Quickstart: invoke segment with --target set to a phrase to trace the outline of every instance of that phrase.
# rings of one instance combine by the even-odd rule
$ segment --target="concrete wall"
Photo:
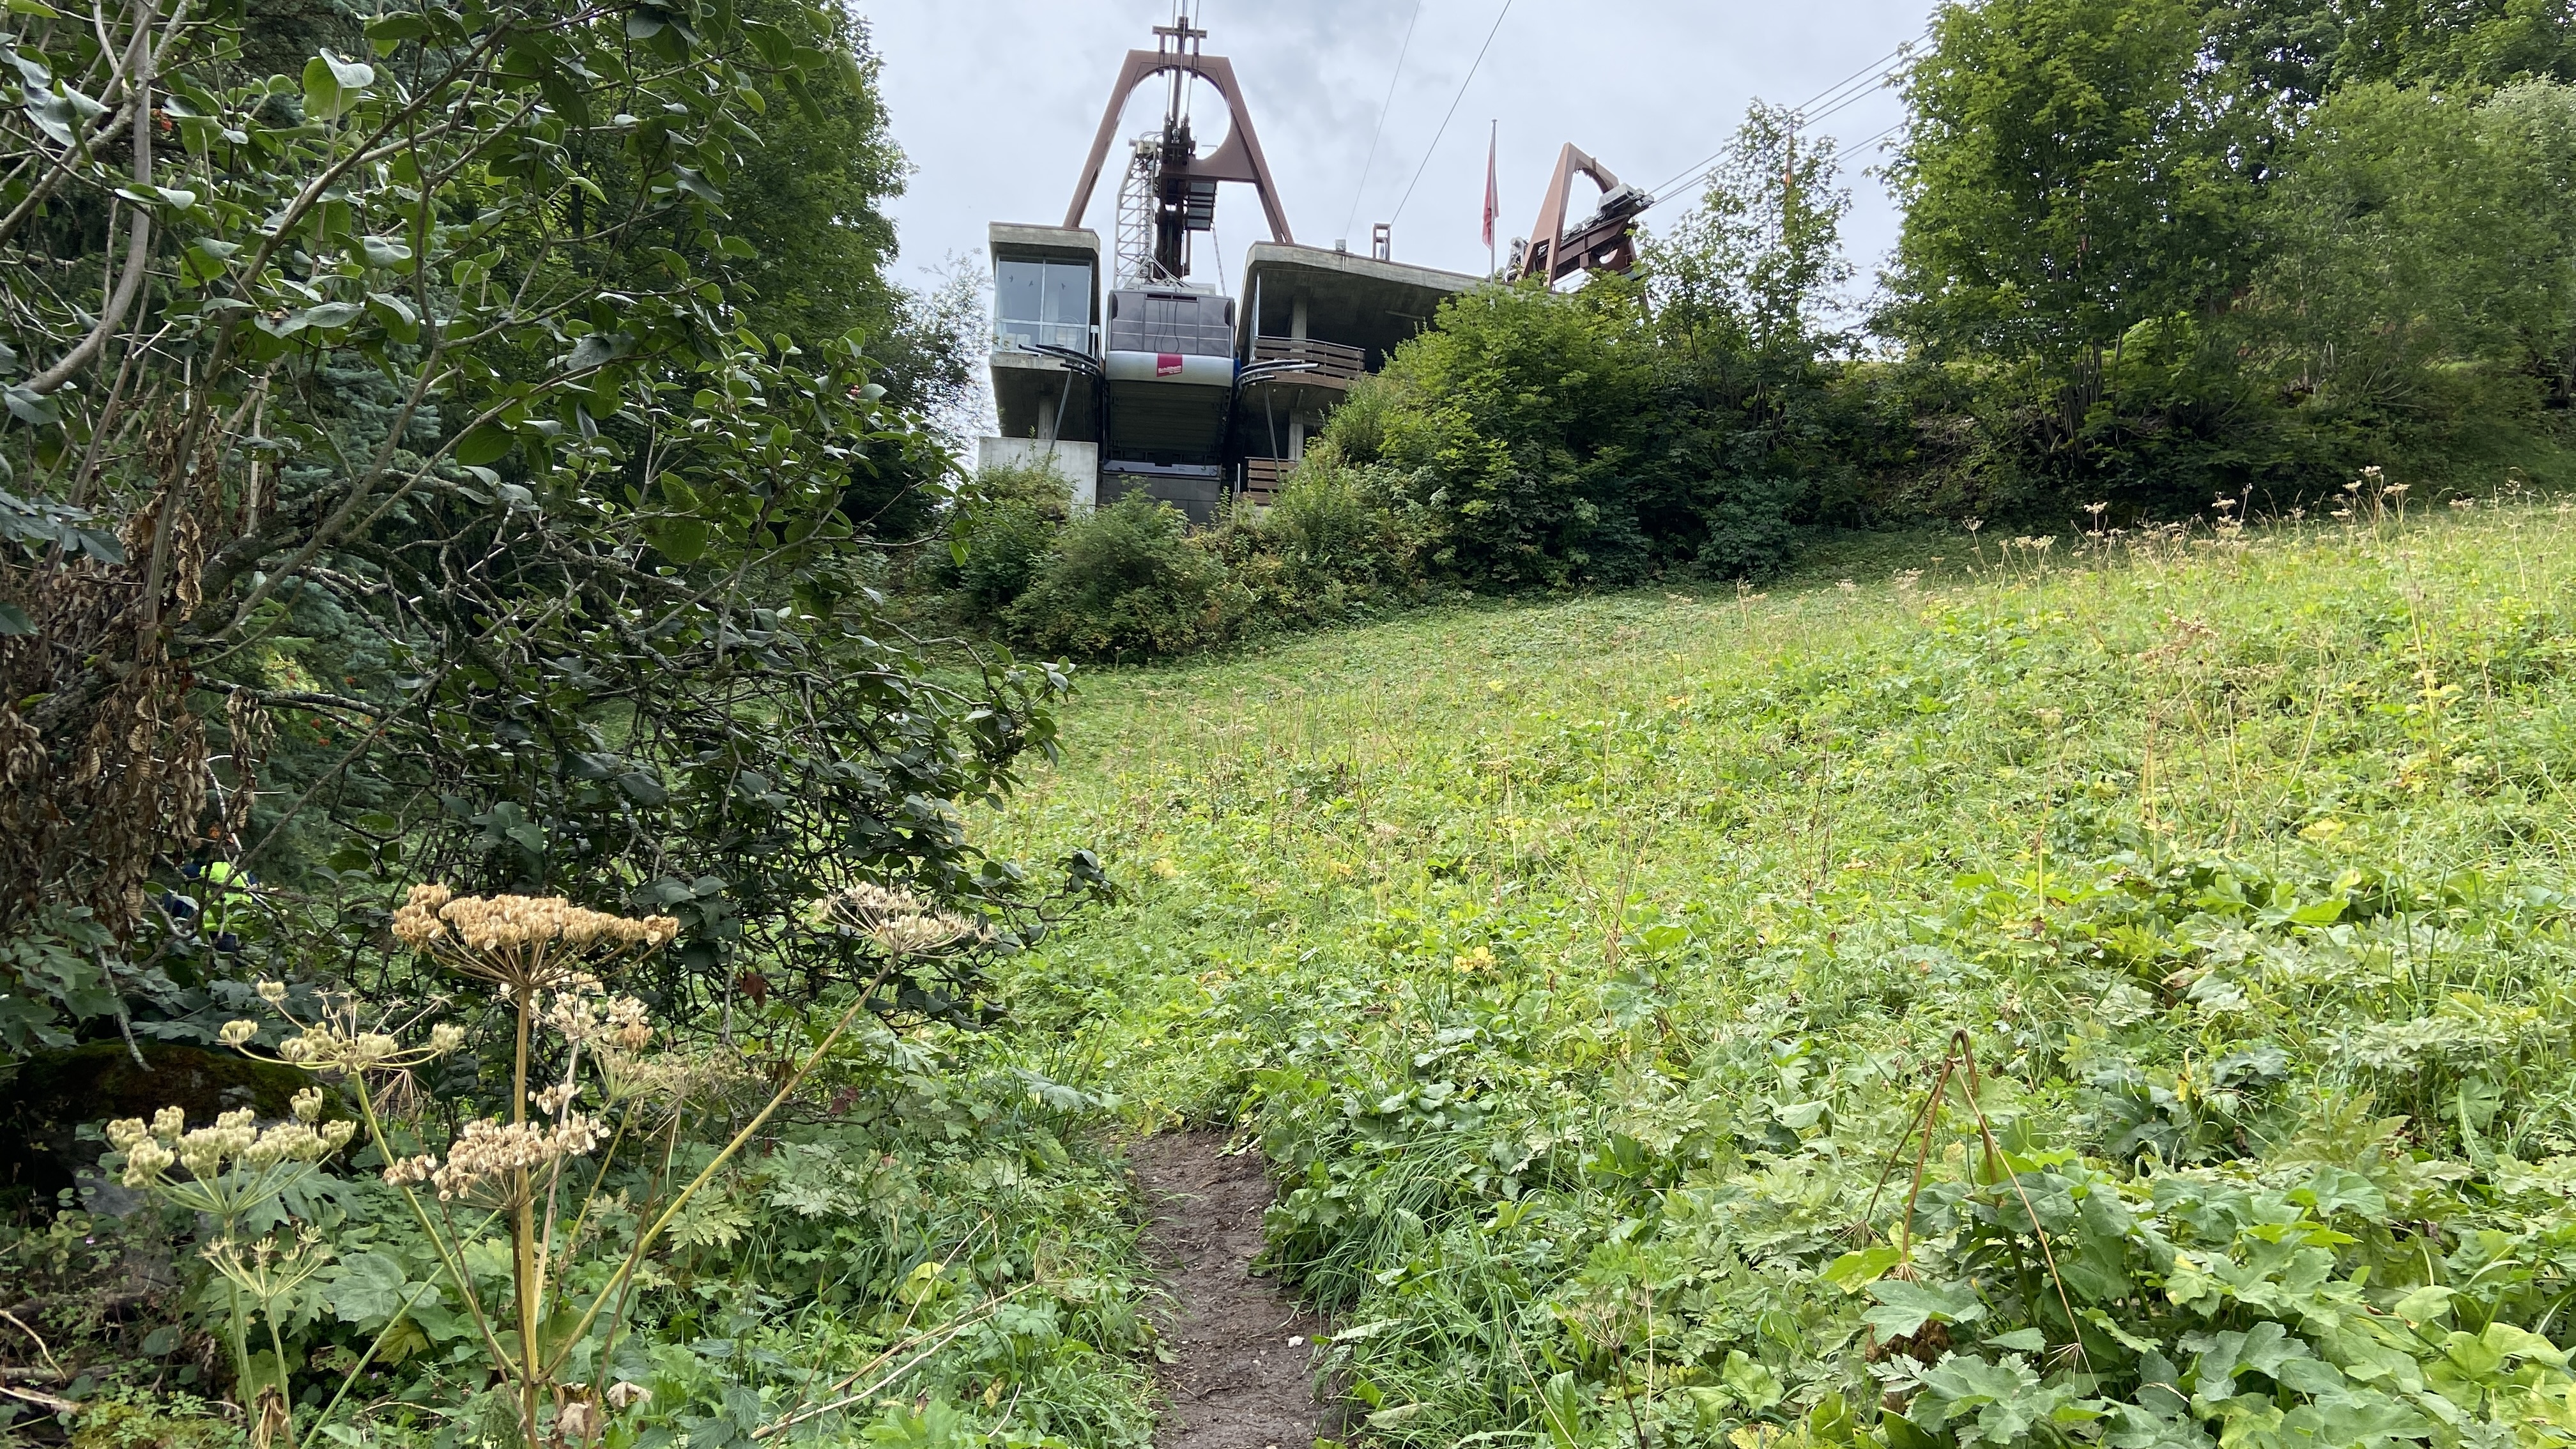
[[[1007,466],[1050,465],[1070,483],[1073,508],[1078,512],[1091,510],[1098,500],[1099,456],[1097,443],[1062,440],[1049,443],[1034,438],[979,437],[977,461],[978,469]]]

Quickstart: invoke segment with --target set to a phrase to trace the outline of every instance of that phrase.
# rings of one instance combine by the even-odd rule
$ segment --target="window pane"
[[[1091,304],[1091,268],[1076,264],[1048,263],[1045,270],[1044,322],[1087,328],[1090,320]]]
[[[1043,263],[1006,260],[998,262],[996,280],[996,316],[1004,323],[1034,324],[1042,320],[1041,302]]]

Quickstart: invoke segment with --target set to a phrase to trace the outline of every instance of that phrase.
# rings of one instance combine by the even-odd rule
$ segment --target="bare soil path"
[[[1309,1449],[1326,1428],[1329,1410],[1314,1398],[1311,1347],[1322,1322],[1249,1270],[1263,1245],[1261,1218],[1274,1193],[1257,1152],[1221,1156],[1226,1139],[1219,1132],[1168,1133],[1136,1144],[1130,1159],[1152,1217],[1144,1242],[1172,1300],[1161,1328],[1170,1357],[1161,1377],[1170,1402],[1155,1439],[1156,1449]]]

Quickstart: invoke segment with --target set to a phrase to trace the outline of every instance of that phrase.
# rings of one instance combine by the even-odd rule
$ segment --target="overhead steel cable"
[[[1364,193],[1366,182],[1373,167],[1374,155],[1383,136],[1392,98],[1400,80],[1412,36],[1422,8],[1421,0],[1415,0],[1386,94],[1381,104],[1380,112],[1350,209],[1340,233],[1345,237],[1349,235]]]
[[[1862,98],[1876,92],[1877,83],[1906,63],[1914,46],[1933,32],[1929,25],[1921,33],[1831,85],[1793,109],[1803,125],[1835,113]],[[1722,147],[1650,190],[1650,196],[1659,203],[1693,182],[1724,157],[1728,148]],[[1833,103],[1812,116],[1807,112],[1829,101]]]
[[[1399,218],[1436,151],[1448,125],[1500,27],[1510,10],[1513,0],[1505,0],[1496,18],[1450,105],[1432,141],[1396,209],[1389,219],[1389,225]]]
[[[1834,160],[1837,164],[1891,137],[1904,128],[1906,123],[1901,120],[1876,135],[1847,147],[1836,153]]]

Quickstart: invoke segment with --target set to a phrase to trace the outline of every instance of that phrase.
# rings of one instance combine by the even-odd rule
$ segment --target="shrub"
[[[1176,509],[1139,491],[1067,525],[1029,586],[1003,613],[1004,630],[1018,642],[1041,651],[1093,659],[1128,660],[1185,652],[1221,642],[1227,633],[1227,602],[1232,593],[1223,563],[1189,537],[1185,516]]]
[[[1509,587],[1631,582],[1649,567],[1650,542],[1636,526],[1634,475],[1645,437],[1651,379],[1632,289],[1609,281],[1566,296],[1533,286],[1480,288],[1442,303],[1435,326],[1400,347],[1382,375],[1361,381],[1326,433],[1349,457],[1382,465],[1384,486],[1423,532],[1427,565],[1443,575]]]
[[[1044,565],[1070,509],[1071,484],[1050,464],[1002,466],[980,470],[961,499],[956,538],[963,546],[963,559],[945,558],[935,570],[935,581],[951,593],[953,606],[966,622],[989,627],[999,622],[1005,610],[1026,592]]]
[[[1277,560],[1283,583],[1312,596],[1340,590],[1374,590],[1400,585],[1410,575],[1411,553],[1396,516],[1370,488],[1369,476],[1349,465],[1336,445],[1319,441],[1289,477],[1286,486],[1248,532],[1253,551]]]

